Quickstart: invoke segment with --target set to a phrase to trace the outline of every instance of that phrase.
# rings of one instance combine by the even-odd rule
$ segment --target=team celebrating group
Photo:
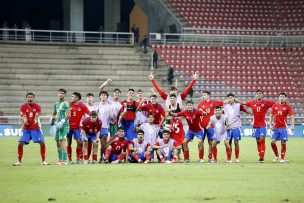
[[[151,163],[155,161],[162,163],[190,162],[188,143],[196,137],[198,141],[198,148],[199,162],[204,163],[204,141],[207,137],[208,145],[208,162],[217,164],[217,144],[223,141],[226,148],[226,163],[232,163],[232,141],[234,141],[235,162],[239,163],[241,132],[241,111],[253,115],[253,136],[256,140],[259,157],[259,163],[264,163],[264,159],[266,146],[265,142],[266,132],[266,116],[268,109],[271,109],[268,123],[271,130],[271,146],[275,156],[273,162],[288,163],[285,157],[289,131],[294,131],[294,114],[292,109],[287,103],[287,93],[280,92],[278,102],[263,100],[263,91],[257,90],[255,94],[256,99],[248,102],[238,100],[233,93],[229,93],[224,101],[211,100],[211,93],[207,91],[202,91],[202,100],[195,109],[192,100],[186,101],[185,109],[183,103],[188,93],[198,78],[198,73],[194,73],[188,87],[179,95],[176,87],[171,87],[168,95],[163,91],[154,79],[153,72],[148,76],[154,87],[165,102],[164,106],[157,101],[157,96],[153,89],[149,100],[144,98],[144,93],[141,89],[136,91],[137,100],[135,100],[135,90],[130,88],[127,93],[127,99],[123,100],[120,99],[121,92],[119,88],[115,88],[111,97],[105,89],[113,81],[109,79],[99,87],[99,96],[100,102],[94,102],[94,96],[91,92],[86,94],[86,103],[81,103],[81,94],[73,91],[70,103],[65,99],[67,92],[64,88],[58,89],[58,100],[55,104],[50,123],[56,127],[55,139],[57,144],[58,160],[57,165],[63,165],[73,163],[83,164],[110,163],[116,164],[121,162],[138,163]],[[35,101],[35,94],[29,91],[26,95],[27,102],[20,107],[20,113],[23,121],[21,134],[18,146],[18,161],[12,165],[17,166],[22,166],[23,147],[31,141],[40,144],[40,152],[42,160],[42,165],[49,165],[45,158],[46,150],[44,138],[39,119],[41,108]],[[72,161],[72,143],[73,137],[76,142],[76,161]],[[281,141],[281,152],[279,156],[276,141]],[[183,120],[187,123],[189,129],[185,134]],[[287,128],[287,116],[290,116],[290,128]],[[183,159],[180,157],[183,152]]]

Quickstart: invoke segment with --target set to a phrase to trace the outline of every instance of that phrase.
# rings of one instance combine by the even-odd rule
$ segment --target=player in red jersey
[[[279,93],[279,103],[275,103],[272,107],[270,115],[270,122],[269,120],[270,129],[274,131],[271,137],[271,145],[275,155],[276,156],[273,162],[279,161],[279,157],[278,150],[276,145],[276,141],[281,141],[281,158],[280,162],[283,163],[287,163],[288,161],[289,160],[285,160],[286,148],[286,141],[288,141],[287,124],[287,117],[290,116],[290,121],[291,125],[290,128],[291,134],[293,133],[294,129],[295,120],[294,119],[294,113],[292,109],[286,102],[287,98],[287,94],[283,92]]]
[[[41,112],[41,110],[40,106],[36,103],[35,102],[35,94],[31,92],[28,92],[25,97],[26,97],[27,103],[24,103],[20,108],[20,112],[22,119],[22,134],[20,138],[19,137],[18,152],[18,161],[12,165],[17,166],[21,166],[22,162],[23,150],[24,145],[25,145],[29,144],[30,140],[33,140],[33,143],[39,143],[40,147],[40,152],[42,160],[42,165],[50,165],[46,162],[45,158],[46,148],[43,134],[40,128],[39,120],[39,116]]]
[[[81,130],[82,132],[82,139],[84,142],[83,155],[84,153],[84,163],[88,163],[89,156],[88,155],[88,142],[91,142],[93,145],[93,159],[92,163],[94,164],[97,163],[98,143],[98,137],[100,134],[100,132],[102,127],[102,123],[100,119],[98,119],[98,115],[96,111],[92,111],[90,114],[90,117],[85,118],[82,122]]]
[[[73,92],[72,95],[70,104],[71,112],[71,116],[69,120],[70,128],[69,132],[67,134],[67,144],[68,142],[67,149],[67,153],[69,161],[70,162],[72,162],[72,146],[71,148],[72,143],[72,139],[73,135],[77,143],[76,152],[76,163],[82,163],[82,150],[83,146],[81,136],[80,124],[85,114],[89,115],[91,113],[90,112],[87,106],[81,102],[80,103],[81,98],[81,94],[78,92]]]
[[[254,100],[246,102],[241,102],[241,104],[245,105],[251,108],[252,110],[253,115],[254,119],[253,126],[253,133],[252,135],[255,139],[256,137],[257,147],[260,159],[259,160],[260,163],[264,163],[264,158],[266,147],[265,143],[266,131],[266,121],[265,123],[266,115],[267,111],[276,103],[273,101],[264,100],[263,97],[263,93],[261,90],[257,90],[255,94],[256,98],[256,100]]]
[[[124,160],[128,146],[128,141],[125,139],[124,132],[125,134],[124,129],[125,128],[119,127],[117,132],[117,136],[115,136],[111,137],[107,143],[107,149],[105,153],[104,163],[105,162],[106,163],[112,162],[111,163],[115,164],[119,163]]]
[[[210,117],[214,115],[214,111],[216,106],[223,106],[224,102],[223,101],[211,100],[210,98],[211,92],[209,91],[203,91],[202,96],[202,100],[198,105],[198,109],[204,112],[207,115],[201,116],[200,121],[200,127],[204,130],[203,143],[203,152],[204,150],[204,141],[207,136],[209,148],[208,151],[208,162],[211,162],[212,160],[212,144],[214,133],[214,127],[208,128],[207,127],[210,120]]]
[[[171,116],[176,117],[184,117],[186,120],[189,127],[189,129],[186,135],[183,143],[184,155],[185,162],[189,162],[189,153],[188,142],[192,140],[194,140],[193,139],[195,135],[198,139],[199,160],[200,164],[204,162],[203,157],[203,132],[199,125],[200,117],[204,114],[200,110],[194,109],[193,102],[191,101],[187,101],[186,106],[187,110],[181,112],[176,114],[171,112],[170,113]]]
[[[177,99],[177,103],[181,104],[182,102],[186,97],[193,86],[195,82],[198,78],[199,75],[198,72],[195,72],[192,76],[192,80],[189,84],[187,88],[179,95],[178,93],[177,95],[177,89],[176,87],[172,87],[171,86],[169,95],[167,94],[162,90],[154,79],[154,75],[152,72],[149,76],[149,78],[152,82],[152,83],[160,95],[166,103],[166,108],[168,108],[170,104],[170,96],[171,94],[175,94]]]

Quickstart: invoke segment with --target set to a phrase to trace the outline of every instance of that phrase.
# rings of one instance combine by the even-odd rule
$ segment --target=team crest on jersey
[[[36,109],[33,109],[33,112],[36,112]]]
[[[29,112],[29,110],[26,110],[26,112]]]
[[[213,104],[210,104],[210,107],[213,107]]]
[[[278,108],[276,107],[273,109],[278,110]]]
[[[283,109],[284,110],[286,110],[285,106]]]
[[[78,111],[81,111],[81,108],[79,106]]]
[[[263,107],[264,107],[264,104],[260,105]]]

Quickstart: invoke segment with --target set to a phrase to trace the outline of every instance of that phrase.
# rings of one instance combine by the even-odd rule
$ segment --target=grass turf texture
[[[262,164],[257,163],[258,158],[255,139],[243,139],[240,144],[240,163],[225,164],[226,153],[222,142],[218,148],[219,163],[215,164],[203,163],[197,163],[198,157],[196,142],[190,143],[191,150],[190,157],[193,163],[187,164],[182,163],[174,164],[125,164],[113,165],[109,164],[87,165],[73,165],[59,166],[55,165],[57,155],[53,138],[47,137],[46,141],[47,149],[47,160],[53,165],[41,167],[40,162],[39,145],[32,143],[24,148],[23,166],[13,168],[12,164],[17,158],[17,138],[0,138],[0,169],[1,173],[0,180],[0,202],[46,202],[50,201],[63,202],[121,202],[125,203],[132,202],[141,202],[145,203],[156,202],[239,202],[304,202],[304,152],[303,148],[304,139],[290,139],[287,144],[287,158],[291,161],[287,164],[271,163],[274,156],[267,138],[266,163]],[[75,143],[73,143],[73,157],[75,157]]]

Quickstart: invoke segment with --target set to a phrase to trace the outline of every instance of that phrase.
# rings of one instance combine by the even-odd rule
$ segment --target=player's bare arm
[[[106,86],[110,85],[112,81],[112,79],[107,79],[105,82],[100,85],[99,90],[103,90]]]
[[[295,126],[294,128],[295,124],[295,120],[294,115],[291,115],[290,117],[291,127],[290,128],[293,132],[295,130]]]
[[[273,118],[274,120],[273,114],[270,114],[269,121],[269,127],[272,131],[274,129],[273,126]]]

